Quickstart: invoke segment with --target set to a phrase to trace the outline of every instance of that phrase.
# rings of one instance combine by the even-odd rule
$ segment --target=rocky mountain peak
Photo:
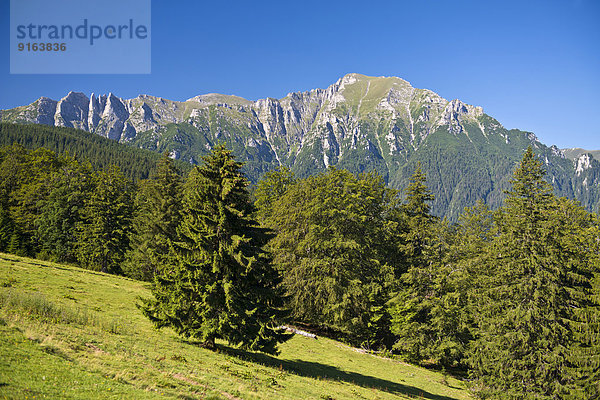
[[[81,129],[88,130],[88,116],[89,100],[85,94],[71,91],[63,98],[58,102],[54,118],[54,125],[59,126],[71,127]]]
[[[356,172],[377,170],[392,187],[404,187],[416,159],[439,166],[428,171],[428,180],[437,195],[432,210],[441,215],[456,215],[475,198],[486,198],[492,206],[500,204],[506,181],[505,175],[526,147],[533,145],[553,174],[552,179],[566,195],[580,194],[583,180],[589,189],[600,183],[600,164],[594,159],[595,153],[580,149],[562,150],[541,144],[533,133],[506,129],[495,119],[485,114],[482,108],[467,104],[457,99],[449,101],[431,90],[414,88],[408,81],[394,77],[374,77],[353,73],[344,76],[326,88],[290,93],[283,99],[269,98],[252,101],[236,96],[213,93],[196,96],[184,101],[173,101],[159,97],[140,95],[132,99],[122,99],[113,94],[88,96],[77,92],[70,92],[58,101],[42,97],[29,105],[1,111],[2,122],[36,123],[84,129],[112,139],[149,149],[169,153],[172,157],[195,162],[219,141],[227,141],[241,161],[245,162],[249,178],[255,180],[268,170],[280,165],[287,165],[301,177],[334,165]],[[492,154],[503,167],[494,170],[485,158]],[[595,201],[593,196],[588,198],[588,203]]]

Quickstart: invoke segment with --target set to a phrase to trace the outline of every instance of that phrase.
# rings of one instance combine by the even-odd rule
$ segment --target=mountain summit
[[[281,99],[268,98],[252,101],[235,96],[216,94],[205,94],[183,101],[173,101],[143,94],[133,99],[122,99],[112,94],[99,96],[71,92],[59,101],[43,97],[29,105],[1,111],[0,118],[3,122],[34,123],[79,128],[128,144],[161,152],[168,151],[172,157],[195,163],[219,141],[226,141],[240,160],[246,162],[245,171],[254,182],[266,171],[280,165],[288,166],[301,177],[331,166],[346,168],[353,172],[378,171],[392,187],[404,188],[417,162],[421,162],[428,178],[428,185],[436,195],[432,210],[437,214],[455,218],[463,209],[481,198],[492,207],[498,206],[502,200],[514,167],[524,150],[531,145],[546,164],[549,176],[558,194],[578,198],[587,208],[597,210],[600,197],[600,165],[591,153],[581,153],[573,160],[555,146],[541,144],[533,133],[507,129],[480,108],[456,100],[448,101],[430,90],[413,88],[407,81],[396,77],[372,77],[354,73],[344,76],[327,88],[291,93]]]

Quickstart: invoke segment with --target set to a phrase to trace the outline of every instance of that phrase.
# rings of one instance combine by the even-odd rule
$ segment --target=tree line
[[[123,174],[130,180],[136,181],[148,178],[161,155],[152,151],[124,145],[118,142],[87,131],[71,128],[50,126],[39,124],[26,124],[0,123],[0,146],[10,146],[14,144],[19,144],[28,149],[33,150],[42,147],[59,154],[68,153],[75,158],[80,160],[89,161],[94,169],[105,169],[112,165],[118,166]],[[184,172],[191,170],[191,165],[182,161],[175,161],[176,165]]]
[[[283,323],[301,324],[327,332],[355,346],[394,353],[407,361],[468,373],[474,392],[483,399],[586,399],[600,397],[599,301],[600,225],[597,216],[586,211],[577,202],[556,196],[544,178],[544,168],[530,147],[515,170],[504,205],[492,212],[483,202],[464,210],[457,224],[431,215],[429,204],[434,200],[419,165],[403,193],[386,187],[382,178],[374,173],[355,175],[336,167],[302,180],[285,168],[269,172],[252,190],[229,149],[221,144],[185,177],[170,158],[163,154],[151,176],[134,184],[116,166],[96,170],[88,163],[42,149],[28,150],[17,145],[0,149],[0,251],[45,258],[152,282],[152,297],[141,300],[140,309],[158,327],[170,327],[183,336],[200,340],[210,348],[218,338],[248,350],[277,353],[277,345],[290,337],[280,328]]]

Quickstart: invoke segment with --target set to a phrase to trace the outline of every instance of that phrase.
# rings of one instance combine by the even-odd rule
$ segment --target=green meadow
[[[205,350],[197,342],[182,339],[169,329],[156,330],[136,307],[137,298],[150,296],[148,284],[121,277],[68,266],[0,253],[0,399],[129,399],[164,398],[191,399],[408,399],[455,400],[472,398],[461,381],[449,376],[391,359],[380,357],[323,337],[313,339],[297,335],[280,346],[281,353],[277,356],[242,351],[219,342],[217,351]]]

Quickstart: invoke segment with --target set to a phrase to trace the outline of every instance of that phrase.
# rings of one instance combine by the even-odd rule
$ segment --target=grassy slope
[[[600,150],[589,150],[578,148],[570,148],[568,149],[563,149],[563,152],[568,159],[573,159],[577,158],[582,154],[590,153],[595,159],[600,160]]]
[[[0,253],[0,398],[137,398],[310,399],[383,399],[416,398],[444,400],[471,398],[461,382],[421,368],[359,352],[332,340],[321,338],[317,340],[296,336],[281,346],[281,354],[277,357],[245,352],[220,345],[218,353],[202,349],[195,343],[182,340],[170,330],[156,331],[135,307],[136,296],[149,296],[146,284],[136,281],[72,267],[8,255]]]

